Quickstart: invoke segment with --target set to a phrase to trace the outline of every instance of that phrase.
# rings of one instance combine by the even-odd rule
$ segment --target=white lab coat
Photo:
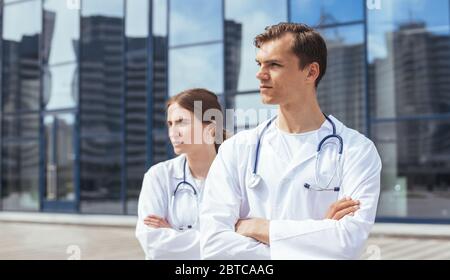
[[[199,223],[192,229],[181,231],[170,228],[162,228],[156,229],[148,226],[143,223],[144,218],[151,214],[166,218],[171,225],[175,228],[174,223],[171,217],[169,208],[173,193],[178,183],[183,180],[183,167],[185,156],[181,155],[173,159],[152,166],[145,174],[139,199],[138,210],[138,220],[136,230],[136,236],[145,253],[146,259],[200,259],[199,236]],[[195,187],[201,199],[201,194],[202,190],[197,187],[188,167],[186,165],[186,180]]]
[[[251,188],[254,177],[252,173],[258,136],[267,123],[266,121],[254,129],[238,133],[221,145],[219,152],[211,167],[205,184],[204,201],[200,213],[200,243],[202,258],[207,259],[354,259],[359,257],[367,239],[375,218],[380,188],[381,161],[373,142],[358,132],[346,127],[334,117],[330,116],[336,125],[337,133],[344,139],[342,184],[340,192],[320,192],[303,188],[304,182],[314,182],[315,156],[319,141],[332,132],[332,128],[327,120],[317,132],[317,137],[302,145],[299,152],[290,163],[284,161],[276,150],[275,133],[279,133],[274,123],[267,129],[261,141],[258,170],[261,180],[255,187]],[[239,218],[259,218],[270,219],[269,246],[252,239],[235,233],[235,225]],[[329,206],[346,195],[361,202],[361,208],[352,216],[347,216],[338,221],[324,218]]]

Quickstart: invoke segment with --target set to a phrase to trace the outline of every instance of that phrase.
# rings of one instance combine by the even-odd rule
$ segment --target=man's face
[[[300,68],[299,59],[292,51],[293,35],[289,33],[278,39],[264,43],[258,50],[256,57],[256,61],[260,68],[256,75],[257,78],[260,82],[260,91],[263,104],[275,104],[282,105],[288,103],[294,99],[297,98],[306,85],[305,80],[308,73],[308,66],[303,70]]]

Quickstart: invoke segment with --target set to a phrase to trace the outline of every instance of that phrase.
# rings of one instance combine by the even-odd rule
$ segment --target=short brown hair
[[[326,71],[327,63],[327,49],[325,41],[319,33],[310,27],[304,24],[294,23],[280,23],[278,24],[266,27],[264,32],[256,36],[254,40],[254,44],[258,49],[266,42],[275,40],[280,38],[285,34],[290,33],[294,36],[294,40],[292,48],[293,53],[299,58],[301,70],[303,69],[308,65],[314,62],[318,62],[320,70],[319,75],[315,83],[316,88]]]
[[[172,97],[167,101],[166,108],[169,108],[169,106],[176,103],[183,108],[193,113],[195,109],[195,101],[201,101],[202,107],[202,118],[206,111],[212,109],[216,109],[223,112],[217,96],[217,95],[210,91],[206,89],[200,88],[194,88],[185,90]],[[224,128],[222,131],[222,138],[219,144],[216,141],[215,147],[217,153],[220,145],[220,144],[228,138],[228,133]],[[220,132],[216,131],[216,136],[220,136]],[[200,120],[204,123],[210,123],[212,122]],[[217,127],[221,127],[222,124],[219,123]]]

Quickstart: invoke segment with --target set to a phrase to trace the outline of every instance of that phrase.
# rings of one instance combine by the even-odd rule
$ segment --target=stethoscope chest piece
[[[250,177],[247,184],[248,188],[254,189],[255,188],[259,185],[262,179],[260,178],[262,177],[257,174],[253,173],[250,176]]]

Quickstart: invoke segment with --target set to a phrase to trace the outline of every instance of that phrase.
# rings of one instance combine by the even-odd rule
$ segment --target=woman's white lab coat
[[[181,155],[173,159],[152,166],[145,174],[139,199],[138,210],[138,220],[136,230],[136,236],[141,246],[145,253],[146,259],[200,259],[199,236],[199,231],[198,224],[192,229],[182,231],[178,231],[172,228],[160,228],[156,229],[148,226],[143,223],[144,218],[151,214],[166,218],[171,225],[175,228],[174,223],[170,215],[169,206],[172,199],[172,195],[178,183],[183,180],[183,168],[185,156]],[[198,189],[188,167],[186,167],[186,180],[193,185],[197,189],[197,193],[200,194],[202,190]]]
[[[273,123],[265,133],[261,141],[258,169],[260,183],[252,173],[258,136],[267,122],[261,124],[257,128],[239,133],[222,144],[218,154],[211,167],[205,184],[204,201],[200,213],[201,252],[204,259],[351,259],[359,257],[374,221],[379,197],[381,161],[374,145],[371,141],[356,131],[348,128],[335,118],[330,116],[337,128],[337,132],[343,139],[343,179],[340,192],[321,192],[305,189],[304,184],[308,182],[315,182],[315,155],[319,141],[332,132],[332,128],[328,121],[324,123],[317,133],[317,137],[304,144],[290,163],[284,161],[277,149],[277,127]],[[258,218],[270,219],[269,246],[235,232],[235,225],[239,218]],[[338,221],[324,218],[330,205],[346,195],[361,202],[361,208],[352,216],[347,216]]]

